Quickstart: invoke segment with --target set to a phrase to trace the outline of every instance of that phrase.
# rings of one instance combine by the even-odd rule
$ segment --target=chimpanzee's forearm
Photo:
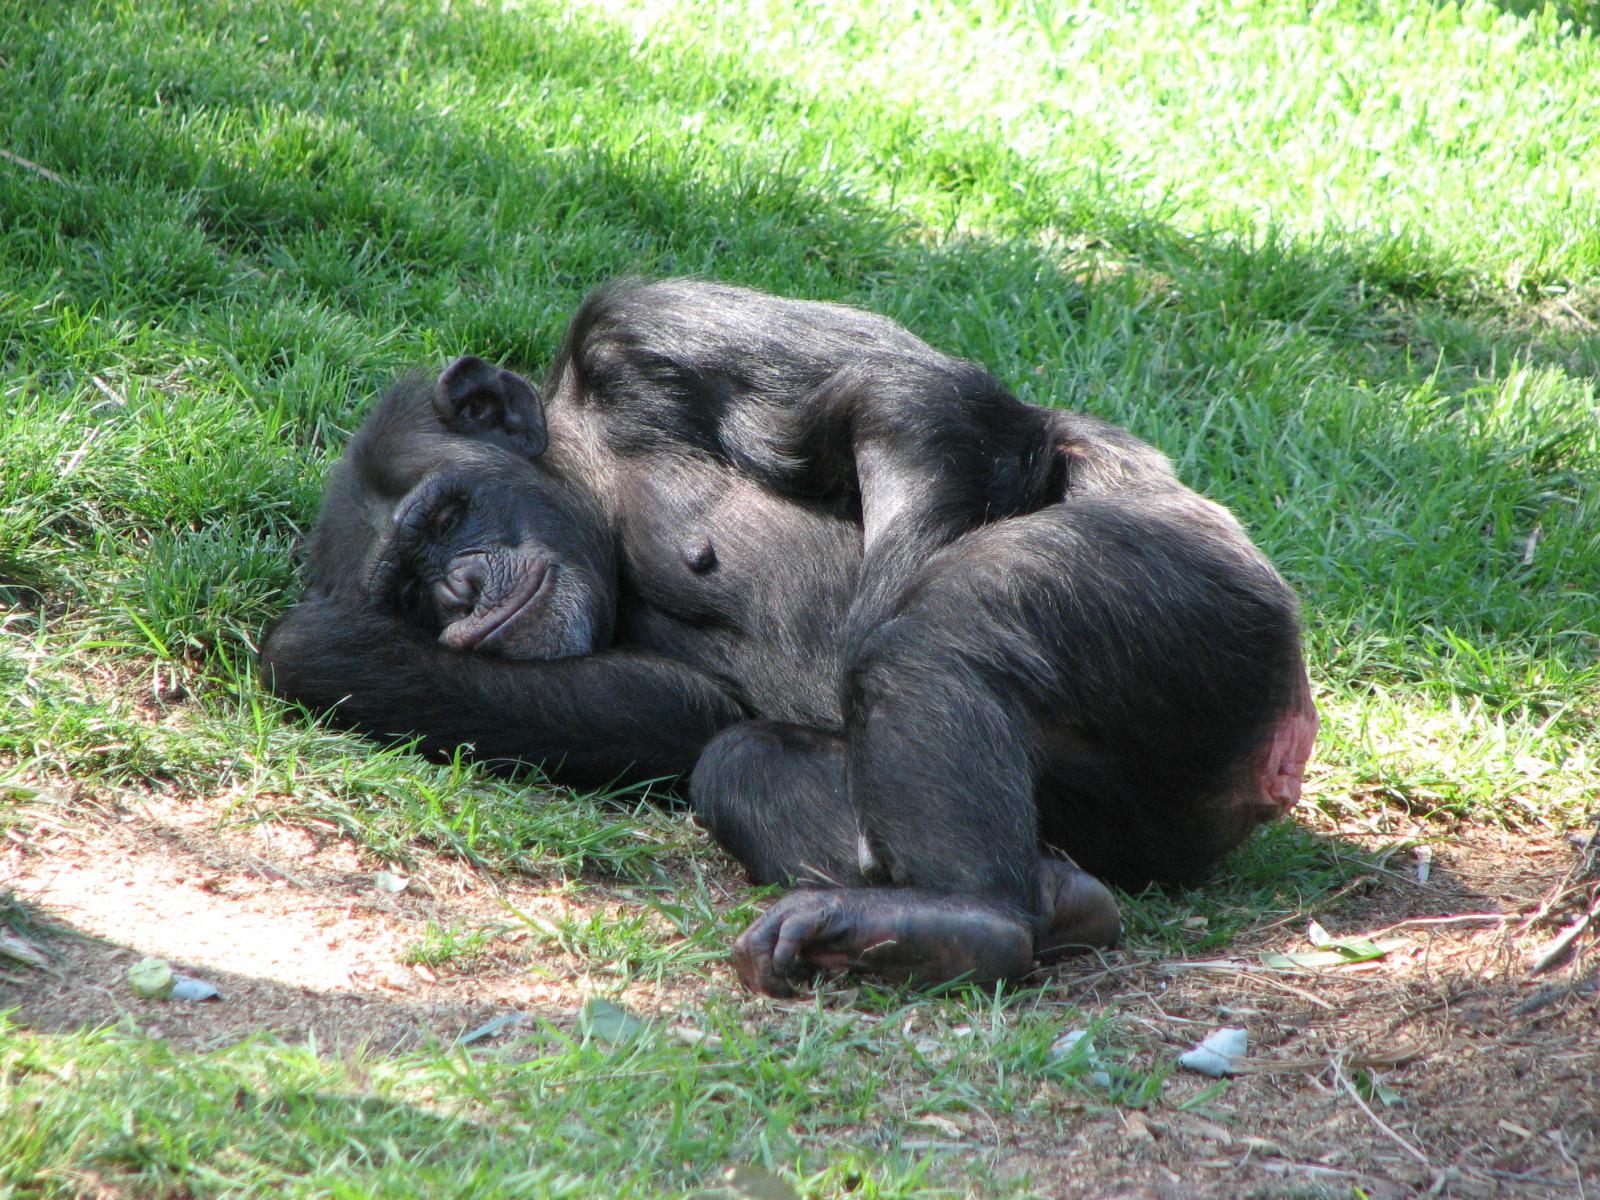
[[[330,710],[337,722],[379,735],[420,736],[425,750],[445,754],[467,745],[475,758],[542,764],[560,779],[598,785],[625,776],[643,778],[688,772],[705,743],[720,729],[742,718],[738,705],[709,678],[692,668],[651,655],[611,651],[551,661],[513,661],[452,650],[392,618],[315,598],[288,612],[267,632],[260,656],[267,681],[276,693],[318,710]]]

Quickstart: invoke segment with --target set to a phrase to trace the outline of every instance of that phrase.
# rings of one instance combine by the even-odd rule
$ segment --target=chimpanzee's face
[[[310,539],[306,576],[310,590],[393,613],[436,634],[441,643],[459,650],[516,659],[552,659],[582,655],[609,642],[614,618],[615,588],[611,539],[595,504],[582,490],[563,481],[547,463],[500,442],[498,429],[461,433],[443,427],[421,388],[400,387],[368,418],[332,477],[319,522]]]
[[[440,643],[457,649],[515,659],[553,659],[586,654],[609,638],[613,597],[604,549],[579,505],[572,504],[562,488],[532,464],[520,463],[517,470],[491,476],[455,469],[428,474],[392,507],[387,535],[374,558],[368,587],[373,602],[393,608],[420,626],[437,631]]]

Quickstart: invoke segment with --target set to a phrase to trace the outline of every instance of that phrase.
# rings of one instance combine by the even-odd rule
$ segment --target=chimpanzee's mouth
[[[539,562],[533,566],[526,583],[512,598],[486,617],[480,627],[458,637],[456,644],[458,648],[466,650],[493,648],[492,644],[499,634],[511,632],[526,613],[541,604],[544,598],[553,588],[559,566],[546,562]]]

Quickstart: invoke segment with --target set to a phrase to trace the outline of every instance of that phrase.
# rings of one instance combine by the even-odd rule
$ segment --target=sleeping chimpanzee
[[[750,988],[778,995],[820,970],[849,967],[897,981],[1015,978],[1040,959],[1116,941],[1119,914],[1100,878],[1127,885],[1195,879],[1253,828],[1294,804],[1318,723],[1301,660],[1294,596],[1225,510],[1181,486],[1160,453],[1123,431],[1086,416],[1021,404],[979,367],[938,353],[892,321],[853,310],[691,281],[613,284],[584,303],[541,390],[474,357],[396,385],[360,429],[333,474],[308,553],[308,598],[269,631],[262,653],[274,689],[373,733],[415,733],[437,753],[468,744],[479,759],[533,762],[579,785],[687,773],[696,815],[757,881],[799,883],[737,940],[734,963]]]

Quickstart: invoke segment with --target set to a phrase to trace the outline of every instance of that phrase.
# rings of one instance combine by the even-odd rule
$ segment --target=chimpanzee
[[[680,279],[611,284],[584,302],[541,389],[474,357],[395,385],[357,433],[333,473],[307,555],[307,599],[269,630],[262,656],[274,689],[375,734],[418,734],[428,750],[535,764],[578,785],[687,773],[695,814],[756,881],[798,884],[737,940],[733,960],[748,987],[780,996],[817,971],[848,967],[898,981],[1013,978],[1066,951],[1115,943],[1118,909],[1103,883],[1191,882],[1255,827],[1294,805],[1318,723],[1300,656],[1296,598],[1227,511],[1180,485],[1163,455],[1126,432],[1084,415],[1022,404],[980,367],[939,353],[892,321],[851,309]]]

